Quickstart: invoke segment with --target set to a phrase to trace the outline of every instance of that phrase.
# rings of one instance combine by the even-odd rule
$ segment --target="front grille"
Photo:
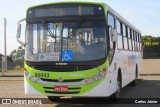
[[[58,71],[62,71],[60,72],[65,71],[77,71],[77,68],[73,66],[56,66],[52,65],[54,66],[35,66],[34,69],[42,70],[49,71],[55,71],[53,72]]]
[[[70,80],[63,80],[63,84],[65,82],[79,82],[83,80],[84,79],[72,79]],[[42,80],[48,82],[60,82],[56,79],[49,79],[39,78]]]
[[[106,58],[102,59],[101,59],[93,61],[88,61],[72,62],[65,62],[65,64],[68,64],[66,65],[56,65],[59,64],[63,63],[62,64],[64,63],[61,61],[59,62],[48,62],[50,61],[46,62],[48,61],[44,62],[34,62],[25,60],[26,64],[30,67],[37,70],[47,71],[60,72],[66,72],[79,71],[88,70],[96,68],[98,66],[103,64],[106,60]]]
[[[59,72],[57,71],[64,72],[77,71],[83,70],[87,70],[95,68],[95,65],[94,67],[92,66],[62,66],[64,65],[59,66],[55,66],[55,65],[50,66],[44,65],[46,66],[41,65],[37,65],[35,66],[30,66],[33,67],[35,69],[39,70],[50,71]]]
[[[54,87],[48,87],[44,86],[43,88],[46,93],[53,94],[76,94],[80,93],[81,87],[70,87],[68,88],[68,92],[58,92],[54,91]]]

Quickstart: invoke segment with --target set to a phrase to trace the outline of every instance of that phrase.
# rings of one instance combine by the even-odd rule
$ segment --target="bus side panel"
[[[39,95],[43,95],[35,89],[34,90],[34,86],[33,88],[27,81],[25,77],[24,78],[24,88],[25,94]]]
[[[134,80],[135,79],[135,75],[136,63],[137,62],[136,57],[136,52],[127,51],[123,50],[118,50],[118,53],[117,54],[119,57],[117,61],[118,69],[120,69],[122,78],[122,87],[124,87]]]
[[[108,72],[108,76],[107,74],[109,81],[108,79],[109,83],[108,85],[109,87],[109,93],[110,95],[114,93],[115,91],[116,93],[116,89],[117,77],[118,71],[120,68],[121,72],[122,81],[122,87],[124,87],[134,80],[135,79],[135,75],[136,63],[138,66],[138,72],[141,67],[140,66],[141,60],[141,56],[139,56],[137,55],[141,53],[139,52],[135,52],[120,50],[115,50],[115,54],[113,58],[112,62],[109,67]]]
[[[109,89],[108,90],[108,96],[109,96],[116,92],[116,87],[117,77],[117,73],[118,71],[116,67],[115,69],[115,64],[117,64],[117,59],[118,55],[117,57],[117,51],[115,51],[115,53],[111,62],[108,68],[108,76],[107,74],[108,85]]]
[[[105,80],[91,90],[83,95],[82,96],[96,97],[108,97],[110,94],[108,90],[109,90],[108,80],[107,79],[103,79]]]

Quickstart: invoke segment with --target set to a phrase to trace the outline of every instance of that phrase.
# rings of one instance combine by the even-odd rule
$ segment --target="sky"
[[[104,2],[107,4],[136,27],[142,32],[142,35],[147,35],[160,36],[160,8],[159,3],[160,5],[160,0],[115,0],[93,0],[96,1]],[[0,3],[0,48],[0,53],[4,54],[4,18],[7,18],[7,55],[10,55],[11,51],[18,48],[20,45],[16,40],[17,23],[20,19],[25,18],[26,11],[28,7],[39,4],[47,3],[57,1],[59,0],[2,0]],[[25,35],[20,35],[23,36]]]

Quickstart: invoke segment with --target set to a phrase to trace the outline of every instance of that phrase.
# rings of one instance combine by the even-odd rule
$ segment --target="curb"
[[[0,81],[24,81],[24,80],[12,79],[0,79]]]
[[[140,76],[160,76],[160,74],[140,74]]]
[[[0,75],[0,81],[24,81],[24,78],[23,77],[25,76],[19,75]]]
[[[22,75],[0,75],[0,77],[25,77]]]
[[[0,81],[24,81],[24,77],[23,79],[24,75],[0,75]]]

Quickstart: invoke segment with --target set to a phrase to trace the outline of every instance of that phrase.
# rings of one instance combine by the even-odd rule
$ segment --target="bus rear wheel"
[[[60,99],[60,97],[56,96],[47,96],[49,100],[53,102],[54,101],[59,101]]]

